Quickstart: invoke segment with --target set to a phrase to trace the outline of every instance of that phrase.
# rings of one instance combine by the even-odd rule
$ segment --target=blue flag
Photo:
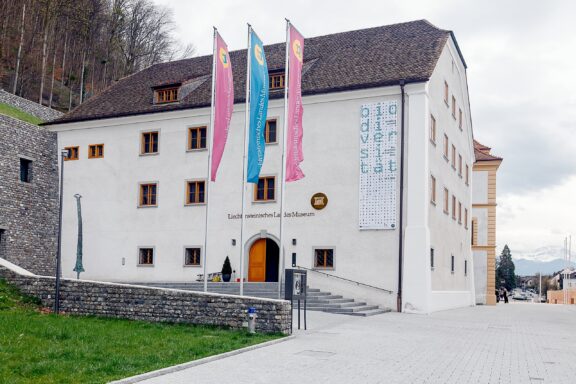
[[[263,45],[258,36],[252,30],[250,33],[250,86],[250,114],[249,135],[248,154],[247,177],[247,182],[252,183],[258,183],[261,168],[264,160],[265,148],[265,131],[269,94],[269,83],[268,70]]]

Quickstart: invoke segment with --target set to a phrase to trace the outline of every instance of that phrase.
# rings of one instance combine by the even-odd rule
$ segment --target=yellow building
[[[473,167],[472,216],[472,247],[474,260],[476,303],[481,304],[496,305],[495,291],[496,287],[495,275],[496,265],[496,197],[497,171],[503,159],[491,154],[491,148],[474,141],[475,159]]]

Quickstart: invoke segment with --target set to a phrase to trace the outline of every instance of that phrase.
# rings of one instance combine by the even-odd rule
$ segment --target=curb
[[[295,338],[296,334],[281,338],[258,344],[212,356],[176,365],[145,373],[110,382],[107,384],[130,384],[157,377],[176,372],[222,359],[269,346],[287,341]]]

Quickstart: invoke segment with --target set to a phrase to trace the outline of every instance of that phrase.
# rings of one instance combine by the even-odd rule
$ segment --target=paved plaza
[[[309,331],[295,331],[296,337],[287,341],[144,381],[147,384],[167,383],[172,384],[221,382],[238,383],[436,383],[576,383],[576,306],[517,303],[509,303],[493,307],[483,306],[440,312],[428,316],[392,313],[366,318],[360,318],[314,312],[309,313]]]

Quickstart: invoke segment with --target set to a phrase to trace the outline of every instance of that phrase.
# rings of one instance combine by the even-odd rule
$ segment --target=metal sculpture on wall
[[[74,196],[77,202],[78,224],[78,229],[77,252],[76,263],[73,271],[77,272],[77,279],[79,279],[80,273],[85,271],[83,267],[82,258],[83,239],[82,228],[81,204],[80,200],[82,196],[79,194],[75,194]]]

